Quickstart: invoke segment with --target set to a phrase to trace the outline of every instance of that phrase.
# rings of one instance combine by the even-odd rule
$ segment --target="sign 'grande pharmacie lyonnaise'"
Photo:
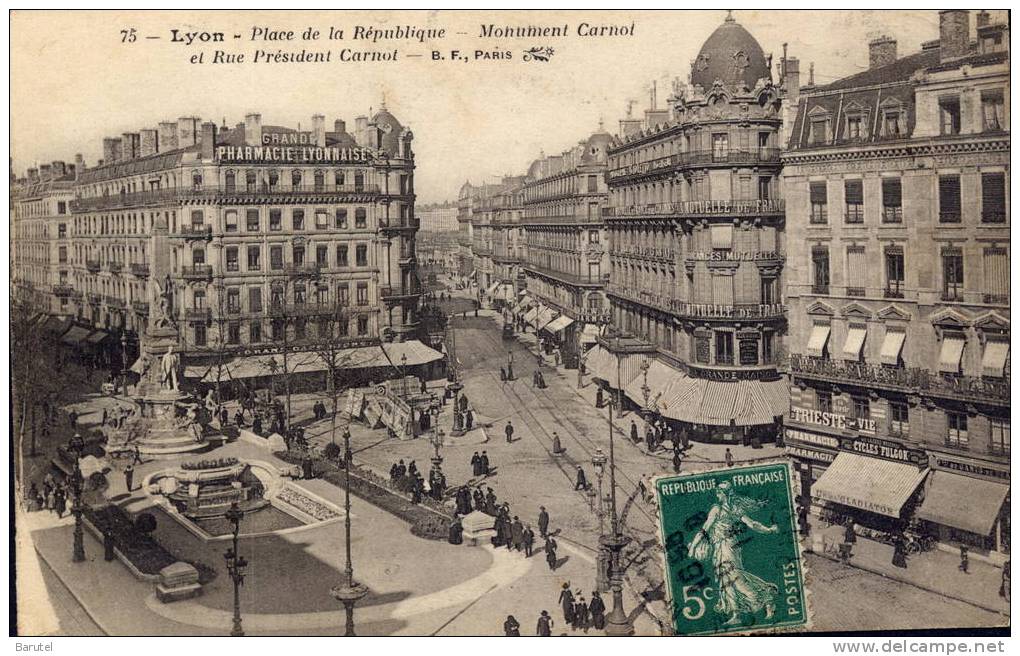
[[[216,150],[217,159],[222,162],[345,162],[350,163],[361,162],[368,163],[380,155],[376,149],[367,147],[333,146],[317,146],[311,133],[263,133],[261,146],[219,146]]]

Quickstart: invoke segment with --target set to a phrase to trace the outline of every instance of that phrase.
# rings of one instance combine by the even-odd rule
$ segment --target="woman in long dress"
[[[775,598],[779,587],[745,570],[742,561],[742,551],[746,527],[758,533],[767,534],[779,532],[777,525],[767,526],[750,518],[749,513],[762,507],[765,503],[732,493],[729,483],[725,481],[719,484],[716,490],[718,502],[711,509],[703,526],[688,547],[688,556],[699,561],[711,561],[715,573],[718,592],[718,600],[715,607],[716,611],[730,616],[725,625],[740,624],[740,613],[755,613],[765,609],[765,618],[771,618],[775,611]]]

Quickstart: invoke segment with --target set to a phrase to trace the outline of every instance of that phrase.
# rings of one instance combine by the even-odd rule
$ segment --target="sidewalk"
[[[969,574],[959,570],[959,556],[938,549],[908,556],[906,569],[892,566],[894,547],[859,536],[852,552],[851,566],[892,579],[947,597],[968,603],[983,609],[1009,616],[1010,610],[1009,603],[998,595],[1001,582],[1001,568],[972,558],[969,563]],[[811,517],[813,528],[809,543],[814,548],[814,540],[819,537],[836,545],[842,542],[844,530],[841,526],[819,527],[817,518]],[[839,560],[835,553],[826,553],[819,542],[815,554],[834,560]]]

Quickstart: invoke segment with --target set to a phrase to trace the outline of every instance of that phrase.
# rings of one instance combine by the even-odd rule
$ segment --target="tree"
[[[336,443],[336,421],[340,406],[340,401],[355,384],[353,352],[345,338],[350,319],[347,308],[335,303],[328,310],[317,317],[317,327],[318,337],[314,351],[314,356],[324,368],[326,383],[322,396],[328,403],[330,410],[330,427],[331,445]]]

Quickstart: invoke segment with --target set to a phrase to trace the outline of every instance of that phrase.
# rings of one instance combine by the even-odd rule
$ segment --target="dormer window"
[[[983,124],[983,131],[999,131],[1004,129],[1004,105],[1003,94],[1001,90],[981,92],[981,101]]]
[[[882,135],[886,137],[895,137],[902,136],[899,110],[887,110],[883,112]]]
[[[808,113],[809,128],[808,137],[808,143],[813,145],[828,143],[831,139],[831,116],[829,111],[819,106],[817,106]]]
[[[868,113],[858,103],[850,103],[844,111],[846,117],[844,139],[851,141],[860,141],[866,139],[868,135],[867,125],[868,121]]]
[[[940,134],[945,135],[956,135],[960,134],[961,126],[961,118],[960,99],[956,96],[939,98],[940,128]]]

